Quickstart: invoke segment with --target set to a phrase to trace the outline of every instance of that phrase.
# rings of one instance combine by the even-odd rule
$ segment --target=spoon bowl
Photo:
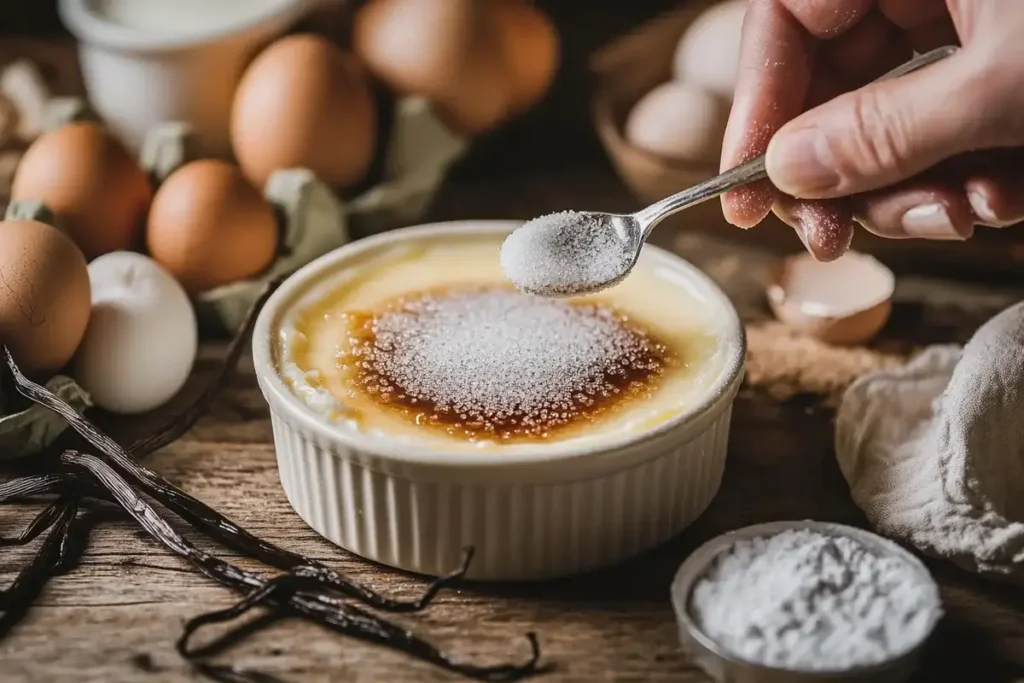
[[[508,280],[525,293],[548,297],[568,297],[600,291],[619,283],[627,276],[637,262],[644,239],[644,228],[635,215],[567,211],[543,216],[525,223],[507,237],[501,248],[501,266]]]

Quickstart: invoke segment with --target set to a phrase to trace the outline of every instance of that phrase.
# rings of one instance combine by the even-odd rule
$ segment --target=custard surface
[[[501,366],[481,379],[490,383],[476,392],[463,374],[487,360],[483,350],[465,346],[471,327],[452,337],[449,376],[428,365],[420,377],[379,371],[404,365],[366,361],[375,354],[366,352],[381,333],[392,331],[395,312],[422,315],[424,300],[435,309],[465,295],[460,307],[482,293],[504,291],[514,296],[502,274],[498,257],[501,238],[487,237],[443,237],[406,246],[390,246],[362,256],[307,292],[282,321],[276,352],[280,372],[288,386],[305,404],[349,429],[444,450],[502,450],[603,439],[642,432],[670,419],[700,401],[723,370],[722,318],[682,278],[666,269],[639,267],[620,285],[595,295],[557,302],[573,310],[543,309],[545,325],[558,325],[565,316],[599,315],[603,326],[611,319],[625,337],[624,376],[598,375],[578,386],[571,401],[559,403],[562,419],[540,419],[526,407],[539,405],[536,397],[506,403],[524,410],[487,411],[488,400],[497,405],[502,381],[507,381],[511,398],[530,391],[531,384],[518,375],[501,376]],[[403,352],[403,363],[423,355],[423,349],[407,346],[420,338],[405,334],[406,347],[378,346],[376,354]],[[506,365],[529,370],[532,364],[559,373],[566,364],[525,363],[513,356]],[[508,315],[533,316],[534,312],[513,299]],[[486,294],[482,305],[508,304],[503,295]],[[426,346],[435,360],[449,349]],[[538,343],[532,343],[525,352],[538,354]],[[481,349],[495,340],[481,335]],[[613,401],[600,398],[612,386]],[[545,374],[537,381],[557,387]],[[438,403],[455,409],[438,411]],[[391,396],[382,401],[381,387]],[[449,388],[442,379],[454,377]]]

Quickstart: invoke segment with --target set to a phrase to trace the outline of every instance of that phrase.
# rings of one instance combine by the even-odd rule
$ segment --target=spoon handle
[[[665,218],[685,209],[739,187],[767,178],[765,163],[765,156],[761,155],[747,162],[722,173],[712,178],[653,204],[633,215],[642,226],[645,240],[653,228]],[[956,46],[945,46],[920,55],[885,74],[877,80],[884,80],[901,76],[939,61],[956,53],[960,49]]]

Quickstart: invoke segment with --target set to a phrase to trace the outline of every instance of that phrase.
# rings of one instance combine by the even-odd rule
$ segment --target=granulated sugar
[[[372,336],[355,349],[361,355],[359,384],[382,400],[411,409],[422,418],[471,437],[492,433],[504,439],[520,436],[541,436],[576,419],[592,416],[613,402],[647,391],[669,357],[665,348],[637,328],[628,325],[609,308],[528,296],[510,289],[498,288],[429,295],[407,301],[395,310],[377,316],[370,324]]]
[[[808,670],[839,670],[880,663],[909,651],[925,638],[941,614],[940,600],[935,587],[904,559],[879,555],[854,538],[831,536],[808,530],[788,530],[773,536],[739,541],[717,558],[706,575],[693,587],[689,609],[699,629],[736,656],[768,666]]]
[[[593,214],[566,211],[540,217],[525,223],[508,236],[501,248],[500,261],[506,278],[522,291],[541,296],[570,296],[594,292],[616,283],[627,273],[633,261],[634,251],[616,232],[612,225]]]

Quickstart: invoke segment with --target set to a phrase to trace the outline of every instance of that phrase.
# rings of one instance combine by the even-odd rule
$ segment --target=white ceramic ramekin
[[[400,569],[436,576],[458,567],[464,546],[476,548],[468,578],[491,580],[533,580],[555,578],[611,565],[659,544],[679,533],[703,512],[717,492],[724,469],[732,404],[742,379],[745,350],[744,328],[728,298],[707,276],[677,256],[648,245],[638,266],[667,269],[725,317],[724,368],[703,399],[671,420],[642,433],[588,447],[547,445],[514,454],[451,452],[415,447],[346,429],[303,404],[282,381],[274,355],[281,320],[305,292],[369,252],[390,244],[409,244],[419,239],[464,235],[505,235],[519,223],[506,221],[465,221],[406,228],[361,240],[326,255],[299,270],[280,287],[261,312],[253,335],[253,357],[259,384],[270,407],[281,482],[292,507],[314,529],[333,542],[361,556]]]
[[[197,152],[205,156],[229,157],[230,153],[229,132],[230,111],[235,89],[247,62],[263,44],[287,29],[322,0],[281,0],[266,8],[241,16],[235,24],[214,29],[198,28],[191,34],[179,36],[158,36],[111,22],[96,11],[96,0],[59,0],[59,10],[62,21],[79,42],[79,58],[90,103],[101,117],[130,148],[138,151],[148,130],[158,124],[170,121],[182,121],[192,125]]]

